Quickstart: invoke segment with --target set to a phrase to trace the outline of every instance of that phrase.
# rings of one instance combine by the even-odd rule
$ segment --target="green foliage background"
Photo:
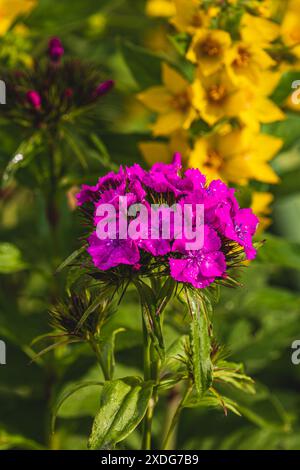
[[[55,268],[79,245],[78,241],[83,232],[78,215],[69,209],[66,193],[69,188],[82,182],[93,182],[101,174],[121,163],[142,162],[136,143],[141,140],[145,122],[144,114],[132,112],[133,95],[139,88],[151,85],[160,79],[160,59],[142,48],[156,22],[144,16],[144,0],[115,0],[58,2],[40,0],[39,5],[25,21],[30,31],[28,36],[13,43],[8,52],[4,47],[7,38],[0,38],[0,58],[2,67],[23,66],[17,62],[23,53],[38,56],[46,48],[49,37],[59,34],[69,55],[94,62],[105,75],[116,80],[116,89],[106,100],[97,120],[91,124],[84,138],[74,133],[73,146],[61,154],[67,163],[68,174],[60,184],[58,202],[61,215],[56,240],[46,220],[44,202],[39,188],[34,185],[29,161],[17,167],[10,161],[20,148],[32,151],[12,121],[8,126],[3,124],[0,111],[0,170],[4,173],[9,170],[13,182],[1,190],[0,273],[0,338],[7,343],[7,366],[0,366],[0,448],[35,449],[85,449],[93,418],[98,408],[101,393],[97,385],[81,389],[59,409],[55,435],[50,432],[51,408],[65,392],[78,382],[102,380],[100,373],[89,350],[84,346],[69,346],[55,350],[33,362],[36,349],[30,345],[34,338],[50,330],[48,308],[61,294],[66,280],[63,275],[55,275]],[[185,409],[178,431],[176,448],[189,449],[300,449],[300,367],[291,363],[291,343],[300,337],[300,162],[299,115],[290,113],[288,120],[272,128],[272,133],[285,139],[285,148],[273,164],[283,181],[277,188],[265,188],[275,193],[274,222],[265,237],[267,241],[261,250],[257,261],[241,274],[244,287],[235,290],[223,289],[214,316],[216,334],[229,349],[233,361],[245,363],[247,373],[256,380],[257,395],[240,395],[244,416],[224,415],[219,409]],[[119,308],[117,325],[125,329],[116,338],[116,377],[139,375],[142,365],[135,360],[142,357],[141,321],[136,297],[131,290]],[[175,307],[167,312],[167,338],[170,345],[176,331],[181,331],[180,317]],[[281,83],[276,95],[277,100],[283,100],[290,88],[291,80],[287,77]],[[165,402],[160,407],[154,426],[155,440],[165,417]],[[139,444],[138,431],[134,431],[122,444],[125,448],[136,448]],[[44,159],[42,152],[31,157]]]

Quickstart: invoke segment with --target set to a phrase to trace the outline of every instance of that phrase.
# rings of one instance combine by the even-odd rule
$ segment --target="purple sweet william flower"
[[[87,204],[93,215],[93,226],[88,241],[88,252],[95,266],[100,270],[104,271],[123,265],[130,265],[135,272],[143,268],[156,269],[160,266],[173,277],[176,281],[189,284],[196,288],[205,288],[219,279],[226,278],[232,256],[236,261],[236,253],[244,253],[244,259],[253,259],[257,255],[252,240],[257,228],[258,220],[251,209],[241,209],[235,196],[235,191],[219,180],[207,184],[205,176],[198,169],[189,169],[183,172],[180,155],[176,153],[171,164],[156,163],[148,172],[137,164],[124,169],[120,167],[118,173],[111,172],[99,179],[97,184],[93,186],[83,185],[77,197],[79,207]],[[116,223],[124,216],[124,209],[119,204],[119,196],[127,196],[127,205],[141,203],[146,210],[146,218],[137,220],[138,215],[129,217],[129,222],[134,221],[139,230],[135,239],[119,237],[119,231],[108,232],[105,241],[97,237],[97,223],[105,216],[95,214],[102,204],[111,204],[115,211]],[[196,228],[196,205],[201,203],[204,210],[204,229],[203,244],[193,249],[187,249],[189,240],[185,238],[186,234],[181,232],[175,224],[175,217],[171,221],[171,226],[167,236],[162,236],[161,221],[167,217],[168,207],[175,204],[183,210],[188,209],[192,229]],[[153,228],[152,219],[152,204],[158,205],[161,211],[161,218]]]
[[[114,239],[100,240],[94,231],[88,239],[89,245],[87,251],[91,256],[94,264],[99,270],[105,271],[119,265],[136,265],[140,259],[140,254],[136,243],[131,240],[122,240]]]
[[[201,250],[186,251],[186,240],[176,240],[173,245],[173,252],[182,254],[183,255],[180,259],[171,258],[169,259],[171,275],[175,280],[192,284],[196,288],[204,288],[211,284],[218,277],[222,277],[226,270],[226,263],[225,256],[221,251],[221,240],[215,231],[208,226],[204,226],[204,244]]]

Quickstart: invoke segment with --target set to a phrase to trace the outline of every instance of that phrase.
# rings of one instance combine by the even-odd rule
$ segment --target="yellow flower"
[[[175,16],[171,20],[171,22],[176,28],[179,32],[186,32],[190,34],[194,34],[198,29],[203,27],[207,25],[208,19],[204,12],[200,10],[200,0],[174,0],[175,10]]]
[[[198,114],[192,105],[192,87],[187,80],[183,78],[180,74],[171,67],[164,63],[162,66],[163,86],[154,86],[143,92],[138,95],[140,101],[151,110],[159,114],[158,118],[152,128],[154,136],[165,135],[169,135],[179,129],[188,129]]]
[[[218,16],[220,12],[220,7],[218,6],[213,6],[209,7],[208,11],[208,15],[210,18],[214,18]]]
[[[272,42],[279,36],[280,32],[280,28],[278,24],[267,19],[256,16],[251,15],[247,13],[243,15],[241,22],[241,35],[243,40],[248,43],[252,44],[256,44],[256,46],[268,46]]]
[[[264,232],[269,226],[272,222],[271,218],[267,217],[273,212],[269,205],[274,201],[274,196],[270,193],[264,192],[254,192],[252,195],[252,202],[251,207],[253,211],[259,218],[260,223],[258,229],[258,233]]]
[[[38,0],[0,0],[0,35],[4,35],[18,15],[29,13],[36,4]]]
[[[148,0],[146,7],[146,12],[149,16],[160,17],[170,17],[175,14],[175,8],[173,0]]]
[[[208,136],[197,139],[193,150],[190,155],[189,166],[199,168],[211,180],[219,178],[226,182],[238,184],[245,184],[250,180],[255,180],[267,183],[277,183],[279,180],[276,174],[268,163],[278,152],[282,145],[281,139],[262,134],[254,134],[247,129],[235,129],[224,135],[219,133],[215,133]]]
[[[297,103],[293,98],[293,94],[294,93],[290,94],[288,98],[286,99],[285,103],[285,107],[295,112],[300,112],[300,102],[298,102],[300,98],[299,92],[297,95]]]
[[[225,70],[220,71],[222,72],[206,77],[199,75],[193,85],[194,94],[193,95],[193,101],[195,108],[199,111],[200,115],[209,125],[213,125],[221,119],[225,117],[237,117],[244,111],[248,110],[251,105],[248,88],[237,87],[230,79]]]
[[[288,10],[283,20],[281,27],[281,34],[284,44],[290,48],[290,51],[298,57],[300,57],[300,6],[298,6],[298,11],[293,9]]]
[[[252,8],[255,9],[258,14],[266,18],[270,18],[277,17],[278,14],[284,9],[286,5],[285,1],[279,0],[254,0],[251,5]]]
[[[236,42],[228,52],[226,58],[226,64],[228,68],[228,72],[233,81],[247,80],[253,84],[258,84],[260,80],[262,70],[268,69],[277,63],[260,47],[255,44],[256,43]]]
[[[280,73],[269,71],[264,71],[261,76],[261,80],[257,86],[248,87],[248,98],[250,105],[248,109],[241,112],[239,116],[240,120],[254,131],[259,131],[259,123],[270,123],[286,119],[285,113],[269,98],[276,87],[280,78]]]
[[[212,74],[219,70],[222,66],[225,60],[226,55],[231,43],[230,35],[226,32],[221,30],[214,30],[200,29],[194,36],[190,47],[187,54],[187,58],[192,62],[197,64],[202,74],[205,76]]]
[[[180,152],[184,161],[186,161],[188,156],[190,152],[190,146],[189,146],[187,133],[184,131],[179,131],[172,134],[169,142],[160,142],[156,141],[148,142],[142,142],[139,144],[139,148],[145,160],[148,164],[150,166],[157,162],[162,162],[167,163],[171,162],[173,156],[176,152]]]

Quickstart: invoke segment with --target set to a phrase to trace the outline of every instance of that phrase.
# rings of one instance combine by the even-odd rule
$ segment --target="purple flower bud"
[[[64,92],[64,98],[69,99],[70,97],[71,99],[74,94],[74,90],[73,92],[72,88],[66,88]]]
[[[41,99],[40,95],[37,91],[33,90],[31,90],[26,93],[26,97],[28,102],[33,108],[37,110],[41,108]]]
[[[64,54],[64,49],[61,40],[57,37],[52,37],[54,38],[50,39],[48,46],[48,53],[50,57],[50,59],[54,62],[59,62],[61,58]]]
[[[102,96],[106,94],[112,89],[114,85],[114,81],[112,80],[108,80],[98,85],[94,92],[94,97],[96,98]]]

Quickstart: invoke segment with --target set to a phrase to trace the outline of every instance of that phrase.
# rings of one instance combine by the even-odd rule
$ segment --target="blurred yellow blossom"
[[[196,117],[197,113],[192,104],[192,88],[187,80],[181,76],[178,72],[167,64],[163,62],[162,69],[162,77],[164,85],[152,87],[138,95],[140,101],[151,110],[155,112],[159,115],[155,123],[152,127],[153,135],[168,135],[181,128],[188,129]]]
[[[300,4],[297,10],[289,9],[284,17],[281,27],[281,33],[282,39],[285,45],[289,47],[296,56],[300,58]]]
[[[236,86],[229,77],[226,71],[223,70],[207,77],[199,75],[193,85],[193,104],[198,111],[202,119],[210,125],[214,125],[221,119],[226,117],[228,118],[238,116],[244,111],[248,110],[251,105],[248,87],[241,88],[240,86]]]
[[[146,7],[146,13],[150,16],[164,17],[168,17],[172,16],[175,12],[175,8],[173,0],[148,0]]]
[[[176,152],[180,152],[182,156],[184,162],[186,161],[191,149],[188,140],[188,134],[184,131],[177,131],[171,135],[169,142],[160,142],[156,141],[146,142],[142,142],[139,144],[139,148],[145,160],[150,166],[154,163],[159,162],[170,162],[172,158]]]
[[[227,32],[220,30],[212,30],[200,29],[194,36],[189,50],[187,54],[187,59],[197,64],[201,72],[205,76],[214,73],[221,68],[225,60],[226,54],[228,52],[231,42],[230,36]]]
[[[273,194],[266,192],[254,192],[252,195],[252,202],[251,207],[253,211],[259,218],[260,223],[258,229],[258,233],[263,233],[270,225],[273,220],[269,217],[272,212],[272,210],[270,206],[273,202],[274,198]]]
[[[38,0],[0,0],[0,35],[4,35],[12,24],[15,19],[20,15],[28,13],[36,6]]]
[[[250,105],[248,109],[242,111],[239,117],[243,124],[249,126],[253,130],[259,130],[259,124],[261,123],[265,124],[283,120],[286,118],[285,113],[269,98],[277,84],[280,76],[268,71],[261,74],[261,79],[257,85],[258,86],[248,86],[248,97]]]
[[[240,41],[235,43],[227,54],[226,59],[226,63],[228,72],[233,81],[238,80],[245,79],[251,83],[258,84],[260,80],[262,71],[275,65],[276,63],[262,48],[253,43],[248,43]]]
[[[287,2],[284,0],[253,0],[251,7],[260,15],[266,18],[272,18],[276,17],[285,9]]]
[[[281,139],[262,134],[254,134],[247,129],[236,129],[226,134],[214,133],[196,140],[194,148],[190,154],[189,165],[193,167],[198,168],[211,180],[219,178],[226,182],[240,184],[245,184],[250,180],[255,180],[267,183],[276,183],[280,180],[268,163],[274,157],[281,147],[282,143]]]
[[[243,40],[249,43],[253,43],[257,45],[263,46],[267,46],[279,36],[280,32],[280,27],[278,24],[267,19],[245,13],[241,21],[241,35]]]
[[[204,27],[208,24],[208,20],[206,15],[199,9],[200,1],[198,0],[174,0],[174,4],[176,13],[170,22],[175,26],[178,31],[182,32],[186,32],[190,34],[194,34],[198,29]]]
[[[274,185],[280,181],[270,163],[282,147],[283,140],[261,132],[261,125],[286,119],[284,111],[271,99],[284,71],[298,68],[300,61],[297,56],[300,45],[300,0],[227,0],[212,2],[197,0],[173,0],[174,12],[168,19],[179,34],[173,38],[178,42],[178,50],[182,57],[180,69],[186,67],[190,82],[173,69],[172,80],[164,78],[164,86],[151,88],[140,95],[140,100],[159,115],[151,132],[154,137],[160,135],[169,137],[168,141],[143,142],[139,147],[149,165],[161,158],[169,162],[176,149],[184,154],[186,165],[200,168],[209,180],[219,178],[229,183],[243,185],[253,181]],[[269,222],[269,206],[273,195],[255,191],[253,195],[253,205],[261,219],[263,229]],[[284,105],[291,107],[290,98]]]

